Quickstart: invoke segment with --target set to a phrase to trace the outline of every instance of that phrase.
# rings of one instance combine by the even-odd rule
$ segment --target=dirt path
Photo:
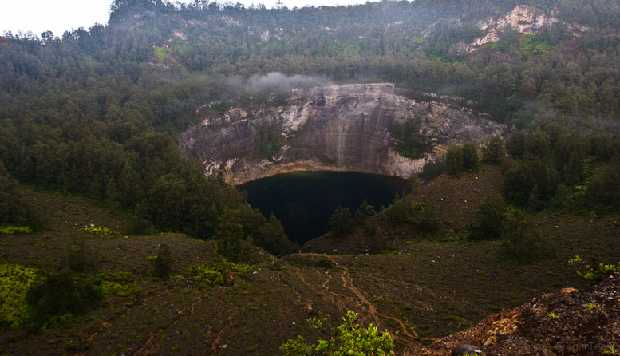
[[[396,317],[390,316],[383,313],[379,312],[377,307],[371,302],[362,290],[355,286],[353,279],[348,268],[340,265],[334,256],[326,255],[326,256],[341,272],[341,276],[342,286],[351,292],[357,299],[359,305],[365,306],[369,317],[376,325],[380,324],[381,320],[390,320],[397,323],[401,331],[394,337],[408,344],[413,343],[417,343],[418,337],[417,333],[412,327],[408,326],[406,322]]]

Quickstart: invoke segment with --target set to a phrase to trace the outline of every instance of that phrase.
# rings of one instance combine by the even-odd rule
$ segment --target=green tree
[[[353,229],[353,225],[354,219],[350,209],[341,207],[337,207],[334,211],[330,217],[328,222],[329,230],[335,234],[340,235],[348,233]]]
[[[484,240],[501,239],[504,225],[505,211],[504,206],[494,201],[487,200],[482,203],[476,213],[474,218],[474,222],[469,226],[469,238],[473,240]]]
[[[446,156],[446,162],[447,170],[448,174],[455,176],[459,175],[463,172],[464,166],[464,152],[463,147],[456,145],[451,145],[448,149]]]
[[[462,149],[463,151],[463,168],[465,171],[474,172],[478,171],[480,165],[480,161],[477,149],[475,145],[471,144],[465,144]]]

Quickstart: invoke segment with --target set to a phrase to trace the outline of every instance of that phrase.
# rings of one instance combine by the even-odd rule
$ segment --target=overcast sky
[[[52,30],[58,37],[66,30],[71,30],[80,27],[88,28],[96,23],[107,23],[110,6],[113,0],[0,0],[0,34],[9,31],[16,32],[20,31],[25,32],[31,31],[37,35],[46,30]],[[321,6],[332,5],[343,5],[365,3],[365,0],[282,0],[287,7],[301,7],[307,5]],[[236,0],[231,2],[240,2],[247,6],[262,3],[269,7],[273,6],[278,0]]]

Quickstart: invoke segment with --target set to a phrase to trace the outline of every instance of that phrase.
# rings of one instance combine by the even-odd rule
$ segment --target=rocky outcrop
[[[618,289],[620,282],[620,275],[616,274],[608,278],[590,290],[580,291],[573,288],[566,288],[557,293],[546,294],[514,309],[491,316],[472,328],[436,341],[428,348],[416,351],[416,355],[445,355],[456,349],[461,345],[474,345],[488,355],[617,355],[620,338],[620,296]]]
[[[585,32],[589,31],[589,27],[574,23],[568,23],[560,20],[559,11],[557,8],[547,12],[537,7],[529,5],[517,5],[509,12],[502,16],[494,18],[490,18],[480,22],[478,26],[484,35],[467,44],[461,42],[459,50],[470,53],[485,45],[498,42],[503,32],[510,29],[520,34],[531,35],[539,33],[555,24],[561,24],[567,28],[574,36],[579,37]]]
[[[289,98],[280,106],[264,106],[257,108],[233,108],[221,114],[205,114],[201,124],[191,128],[181,136],[181,146],[186,153],[202,162],[207,175],[222,174],[231,183],[239,184],[260,178],[286,172],[312,170],[356,171],[406,177],[421,171],[427,163],[433,161],[445,151],[445,145],[472,141],[481,142],[493,135],[500,135],[506,130],[503,126],[492,121],[485,115],[479,115],[468,109],[437,97],[417,100],[396,94],[393,84],[375,84],[332,85],[307,89],[293,90]],[[399,142],[393,135],[393,127],[415,122],[415,132],[427,141],[426,152],[414,159],[400,155],[398,147]]]

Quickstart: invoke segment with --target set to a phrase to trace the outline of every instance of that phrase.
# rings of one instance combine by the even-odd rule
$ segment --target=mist
[[[302,75],[295,75],[289,76],[285,74],[277,72],[273,72],[262,75],[254,75],[248,78],[243,78],[239,76],[230,77],[226,80],[226,84],[231,87],[254,94],[265,93],[283,93],[291,91],[293,89],[301,89],[328,85],[330,81],[322,77],[318,77]]]

